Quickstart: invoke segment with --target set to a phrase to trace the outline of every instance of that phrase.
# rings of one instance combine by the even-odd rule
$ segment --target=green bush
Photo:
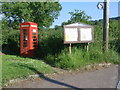
[[[64,46],[63,41],[63,30],[48,30],[44,31],[39,31],[39,41],[38,52],[38,56],[43,57],[44,57],[50,54],[53,55],[60,52],[61,50],[61,48],[62,50]]]
[[[116,64],[120,64],[120,58],[119,54],[115,51],[111,50],[106,51],[108,52],[103,53],[102,58],[103,56],[103,60],[106,62],[110,62]]]
[[[7,54],[13,54],[18,55],[19,53],[19,48],[20,34],[18,29],[17,31],[15,30],[11,31],[3,31],[2,34],[2,51]]]

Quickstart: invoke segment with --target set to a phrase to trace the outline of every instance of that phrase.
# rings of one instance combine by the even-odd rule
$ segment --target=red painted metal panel
[[[22,56],[26,56],[31,57],[35,56],[35,53],[37,49],[38,43],[38,28],[36,23],[31,22],[28,22],[20,24],[20,55]]]

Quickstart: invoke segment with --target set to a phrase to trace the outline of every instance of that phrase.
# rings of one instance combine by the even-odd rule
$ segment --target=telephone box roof
[[[20,23],[23,24],[28,24],[26,23],[31,24],[37,24],[34,22],[27,21],[29,22]]]
[[[37,23],[31,22],[28,21],[28,22],[21,23],[20,25],[37,25]]]
[[[87,27],[93,27],[93,26],[86,24],[78,22],[79,23],[76,23],[65,25],[66,27],[69,26],[67,27],[72,26],[73,27],[74,26]]]

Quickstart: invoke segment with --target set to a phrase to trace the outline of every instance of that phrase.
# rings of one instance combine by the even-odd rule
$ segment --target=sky
[[[61,25],[61,23],[66,21],[70,19],[70,15],[67,13],[75,10],[75,9],[84,11],[87,15],[92,17],[91,21],[92,20],[98,20],[103,18],[103,10],[99,10],[97,7],[98,2],[88,2],[86,1],[88,0],[84,0],[87,2],[77,2],[77,0],[75,3],[75,0],[74,1],[73,3],[72,0],[71,1],[70,3],[70,0],[69,1],[69,2],[66,0],[68,2],[63,1],[59,3],[62,5],[62,10],[60,12],[60,16],[55,21],[51,27],[52,28],[56,25]],[[115,2],[110,2],[109,15],[110,19],[112,17],[117,17],[118,15],[118,2],[117,1]],[[98,0],[100,1],[102,0]]]

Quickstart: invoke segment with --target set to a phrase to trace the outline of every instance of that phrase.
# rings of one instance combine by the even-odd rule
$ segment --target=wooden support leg
[[[70,42],[69,49],[69,54],[71,54],[71,44]]]

